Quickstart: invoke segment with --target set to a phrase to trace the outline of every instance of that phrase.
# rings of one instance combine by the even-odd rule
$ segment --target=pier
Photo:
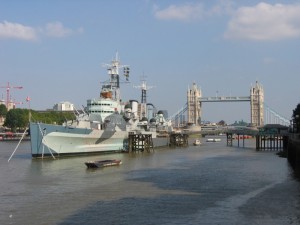
[[[187,147],[188,145],[188,134],[180,133],[174,133],[170,134],[170,146],[173,147]]]
[[[281,151],[287,149],[289,136],[288,131],[288,127],[282,125],[276,124],[268,124],[261,128],[260,128],[258,133],[256,136],[256,150],[258,150]]]
[[[227,146],[232,147],[233,145],[233,140],[237,140],[237,146],[240,147],[245,147],[245,139],[249,139],[257,135],[257,132],[249,130],[243,130],[237,129],[239,130],[231,130],[226,132],[226,140]]]
[[[3,132],[5,133],[0,133],[0,141],[18,141],[22,138],[23,134],[24,133],[19,133],[7,132]],[[30,136],[28,134],[22,139],[28,141],[30,140]]]
[[[281,151],[287,149],[289,136],[288,131],[288,127],[282,125],[276,124],[268,124],[263,127],[259,128],[258,130],[252,129],[247,129],[245,126],[245,129],[241,129],[231,130],[226,132],[227,140],[227,146],[232,146],[233,144],[233,140],[237,138],[238,146],[239,147],[245,147],[245,139],[246,139],[250,136],[255,137],[256,141],[256,150],[259,151]]]
[[[128,148],[129,152],[141,152],[145,151],[150,152],[154,150],[153,145],[152,134],[136,134],[132,132],[129,133],[128,144]]]
[[[274,151],[272,150],[278,151],[282,151],[280,150],[286,149],[288,141],[288,137],[287,136],[279,135],[257,135],[256,138],[256,149],[259,150],[269,150]]]

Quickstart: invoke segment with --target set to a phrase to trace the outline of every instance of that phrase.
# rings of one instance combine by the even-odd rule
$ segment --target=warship
[[[41,158],[50,156],[57,157],[71,155],[80,155],[113,152],[128,151],[128,140],[129,134],[150,134],[153,141],[153,147],[167,146],[169,141],[168,133],[172,131],[172,126],[171,121],[166,120],[162,111],[157,111],[153,104],[147,103],[143,101],[144,95],[141,103],[135,100],[130,100],[126,102],[121,101],[120,94],[120,79],[119,70],[123,68],[123,75],[128,83],[130,67],[121,64],[117,54],[110,64],[105,64],[109,77],[108,81],[104,82],[101,88],[99,97],[87,100],[87,105],[80,113],[76,111],[76,119],[64,122],[62,125],[48,124],[34,121],[30,121],[31,153],[33,158]],[[142,94],[145,94],[145,89],[142,89]]]

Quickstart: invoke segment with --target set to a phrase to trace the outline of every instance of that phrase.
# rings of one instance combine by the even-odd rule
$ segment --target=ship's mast
[[[113,92],[113,99],[117,101],[120,101],[120,82],[119,69],[122,68],[123,68],[123,74],[126,78],[126,81],[128,81],[129,77],[129,66],[127,65],[121,65],[121,63],[118,56],[118,51],[116,54],[115,60],[114,58],[111,62],[111,64],[104,64],[105,67],[107,67],[108,74],[110,77],[110,83],[111,89]]]
[[[147,115],[147,91],[153,88],[153,86],[148,86],[145,78],[147,77],[143,76],[142,75],[141,83],[142,81],[141,85],[137,86],[133,86],[136,88],[142,89],[141,90],[141,114],[143,117]]]
[[[147,91],[153,88],[155,86],[148,86],[145,78],[147,77],[143,76],[142,75],[141,84],[142,85],[136,86],[133,87],[141,89],[141,103],[145,103],[146,105],[147,101]]]

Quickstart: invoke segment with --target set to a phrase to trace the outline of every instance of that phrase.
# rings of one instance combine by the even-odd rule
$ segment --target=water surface
[[[215,143],[207,143],[202,139],[203,145],[184,148],[157,150],[153,153],[121,154],[110,154],[94,156],[39,160],[31,159],[29,142],[23,142],[9,163],[7,161],[16,146],[17,142],[0,142],[0,148],[0,224],[177,224],[300,224],[300,184],[294,176],[285,158],[280,158],[273,152],[258,152],[251,148],[226,147],[225,142]],[[123,164],[119,166],[93,170],[86,169],[84,162],[89,160],[113,159],[122,159]],[[253,146],[253,142],[249,141],[245,146]]]

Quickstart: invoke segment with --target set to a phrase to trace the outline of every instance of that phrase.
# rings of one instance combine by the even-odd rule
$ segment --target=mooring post
[[[258,151],[260,148],[260,136],[258,135],[256,135],[255,139],[256,137],[256,150]]]
[[[226,133],[227,139],[227,146],[232,146],[232,134]]]
[[[245,138],[244,133],[242,137],[243,139],[243,149],[245,146]]]

